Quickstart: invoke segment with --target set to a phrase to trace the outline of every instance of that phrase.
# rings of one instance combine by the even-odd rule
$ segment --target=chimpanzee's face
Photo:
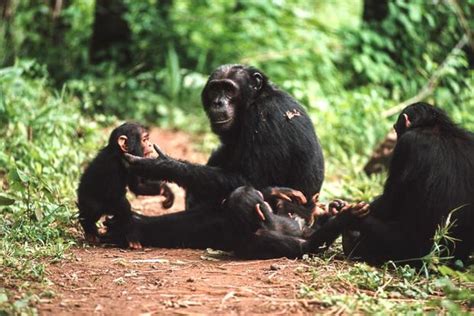
[[[215,79],[209,81],[203,93],[203,97],[205,100],[205,109],[210,121],[212,130],[218,134],[222,132],[230,130],[235,124],[237,120],[237,110],[241,105],[241,90],[237,83],[230,79]]]
[[[151,157],[156,155],[153,145],[150,141],[149,133],[148,133],[147,129],[140,125],[135,123],[125,123],[113,130],[109,140],[109,145],[122,153],[127,153],[138,156],[143,157]]]
[[[153,145],[150,141],[150,137],[148,132],[146,131],[142,131],[141,136],[141,140],[140,142],[143,154],[144,157],[148,157],[152,156],[155,152],[154,151]]]
[[[245,110],[262,86],[263,78],[261,74],[257,72],[253,73],[248,69],[241,66],[224,65],[217,69],[210,77],[202,93],[202,101],[206,112],[210,121],[212,130],[218,135],[235,128],[239,123],[241,112]]]

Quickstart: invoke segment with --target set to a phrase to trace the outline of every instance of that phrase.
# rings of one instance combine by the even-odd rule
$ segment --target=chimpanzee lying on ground
[[[232,226],[221,202],[234,190],[243,185],[250,185],[260,190],[270,186],[292,187],[302,192],[307,199],[319,192],[323,181],[324,166],[322,152],[311,121],[302,106],[288,94],[272,85],[264,74],[255,68],[238,65],[226,65],[218,68],[210,77],[202,93],[202,103],[210,121],[213,132],[219,136],[222,145],[210,156],[207,165],[194,164],[160,155],[160,159],[146,159],[128,156],[130,171],[137,176],[174,182],[186,189],[187,195],[187,211],[153,217],[137,215],[134,222],[141,233],[140,241],[150,246],[232,249],[239,238],[240,231]],[[109,236],[120,236],[120,228],[111,224],[109,228]]]
[[[271,188],[272,195],[268,196],[251,187],[246,186],[235,189],[224,203],[225,212],[230,216],[233,226],[239,230],[238,241],[234,248],[236,255],[243,258],[262,259],[281,257],[297,258],[306,253],[316,253],[321,251],[321,247],[330,245],[338,235],[318,233],[322,227],[330,226],[335,217],[325,209],[325,207],[317,203],[316,196],[313,201],[304,205],[305,201],[294,199],[298,202],[291,202],[285,197],[294,197],[302,194],[300,192],[283,188]],[[298,221],[287,215],[288,213],[301,214],[310,214],[305,222]],[[282,189],[285,193],[282,198]],[[267,201],[273,201],[270,205]],[[278,202],[286,201],[282,204]]]
[[[144,127],[133,123],[125,123],[112,131],[107,147],[103,148],[86,169],[81,178],[78,190],[78,197],[79,219],[84,231],[86,239],[91,242],[98,242],[99,238],[96,223],[103,214],[115,215],[117,224],[123,226],[127,241],[131,248],[141,248],[140,242],[130,224],[132,212],[130,204],[126,197],[126,186],[136,195],[162,195],[166,198],[163,203],[163,207],[170,208],[174,201],[174,195],[168,186],[163,181],[145,181],[136,176],[130,174],[124,166],[122,160],[124,152],[143,157],[149,157],[154,155],[154,151],[150,142],[148,133]]]

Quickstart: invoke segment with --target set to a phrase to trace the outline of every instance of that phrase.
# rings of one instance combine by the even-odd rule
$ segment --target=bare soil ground
[[[319,302],[298,298],[299,287],[304,281],[309,282],[311,276],[307,265],[302,261],[283,259],[260,261],[242,261],[228,255],[212,251],[184,249],[146,249],[142,251],[134,251],[112,248],[85,246],[73,248],[68,259],[49,264],[47,270],[52,284],[50,288],[56,295],[50,299],[42,299],[37,307],[41,314],[88,314],[95,313],[108,315],[163,314],[250,314],[269,313],[273,314],[304,313],[316,313],[323,310]],[[152,140],[171,156],[204,163],[207,157],[193,149],[191,138],[184,133],[154,129],[151,134]],[[184,191],[173,185],[176,196],[175,204],[171,210],[161,210],[161,197],[141,197],[133,200],[132,205],[137,211],[147,214],[161,214],[184,209]]]

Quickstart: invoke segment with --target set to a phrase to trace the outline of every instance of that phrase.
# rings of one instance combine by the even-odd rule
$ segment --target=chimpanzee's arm
[[[175,183],[187,190],[191,191],[195,194],[218,196],[226,196],[235,189],[240,186],[248,184],[248,181],[238,174],[225,171],[222,168],[196,164],[184,161],[169,158],[167,159],[156,159],[142,158],[126,154],[129,169],[134,175],[150,179],[155,179],[164,180]]]
[[[264,229],[261,229],[244,241],[236,248],[235,252],[238,257],[249,259],[268,259],[281,257],[294,258],[299,258],[304,254],[303,249],[304,240],[300,238],[285,235],[277,231],[272,231]]]
[[[398,222],[388,221],[381,220],[371,215],[369,215],[361,219],[357,219],[351,227],[351,229],[357,230],[361,232],[365,237],[366,235],[366,240],[372,241],[371,240],[375,241],[379,244],[383,244],[388,246],[392,245],[397,247],[406,240],[408,235],[403,231],[402,224]]]
[[[162,203],[162,206],[167,209],[171,207],[174,203],[175,196],[173,192],[170,188],[164,181],[144,179],[136,176],[129,176],[128,185],[129,188],[134,194],[139,195],[152,196],[161,195],[165,197],[165,199]]]
[[[129,176],[128,187],[134,194],[139,195],[151,196],[156,195],[160,195],[162,191],[162,187],[165,182],[158,180],[154,180],[144,179],[139,177],[133,176]]]
[[[315,253],[319,252],[319,248],[324,245],[328,246],[332,244],[343,231],[350,225],[353,220],[353,216],[348,213],[342,213],[332,217],[328,219],[326,223],[317,229],[308,239],[304,246],[305,252]]]

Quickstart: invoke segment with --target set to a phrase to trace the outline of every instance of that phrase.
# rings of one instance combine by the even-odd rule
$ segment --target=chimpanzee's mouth
[[[233,119],[231,118],[227,118],[229,119],[219,120],[213,120],[212,122],[213,124],[217,124],[219,125],[227,123],[231,121]]]

